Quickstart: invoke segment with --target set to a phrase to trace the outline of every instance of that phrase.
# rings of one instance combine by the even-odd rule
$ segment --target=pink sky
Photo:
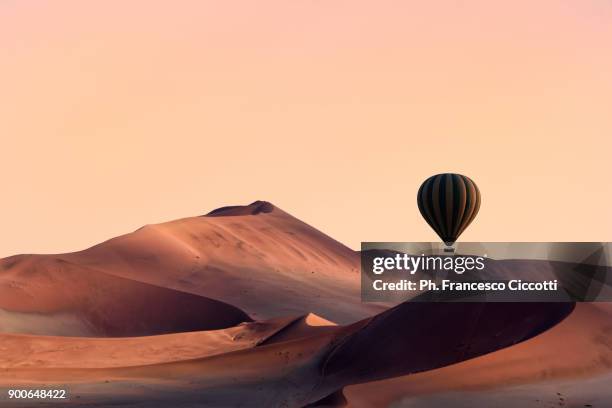
[[[0,213],[0,257],[25,252],[59,252],[79,249],[147,224],[203,213],[219,206],[266,199],[356,249],[361,240],[402,241],[434,240],[438,238],[421,219],[414,200],[419,183],[430,175],[444,171],[462,172],[475,180],[484,195],[481,213],[461,239],[484,241],[532,241],[612,240],[612,188],[612,4],[608,1],[427,1],[313,1],[140,2],[4,1],[0,5],[0,114],[2,205]]]

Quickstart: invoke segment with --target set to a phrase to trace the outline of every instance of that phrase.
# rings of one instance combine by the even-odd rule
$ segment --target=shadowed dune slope
[[[335,377],[351,383],[359,383],[378,378],[387,378],[430,370],[466,360],[504,348],[534,337],[558,323],[571,313],[574,307],[573,303],[420,303],[406,302],[372,318],[334,350],[326,360],[323,371],[326,382],[334,382]]]
[[[148,284],[112,275],[58,258],[47,256],[24,256],[4,260],[0,267],[0,332],[9,332],[51,335],[74,336],[137,336],[200,330],[211,330],[229,327],[252,319],[245,313],[231,305],[204,297]]]
[[[564,320],[554,327],[529,341],[471,360],[436,370],[348,387],[344,390],[352,408],[370,408],[386,406],[401,398],[413,398],[452,391],[468,391],[493,390],[523,384],[549,383],[562,380],[570,380],[578,384],[589,378],[611,372],[612,368],[612,305],[604,303],[597,304],[577,303],[574,311]]]

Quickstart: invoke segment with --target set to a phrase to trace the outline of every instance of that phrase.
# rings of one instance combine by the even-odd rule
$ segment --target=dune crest
[[[258,200],[246,206],[227,206],[216,209],[211,211],[204,216],[214,217],[219,216],[229,216],[252,215],[256,215],[262,213],[269,213],[275,210],[276,207],[272,204],[270,202]]]

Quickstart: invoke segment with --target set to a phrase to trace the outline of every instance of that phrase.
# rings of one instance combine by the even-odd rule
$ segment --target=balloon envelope
[[[471,179],[463,175],[451,173],[443,173],[431,177],[424,181],[417,194],[417,201],[420,212],[426,221],[447,246],[451,246],[474,219],[479,209],[481,200],[479,189]]]

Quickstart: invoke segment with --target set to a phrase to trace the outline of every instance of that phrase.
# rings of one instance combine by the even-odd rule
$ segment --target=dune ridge
[[[252,205],[217,211],[217,216],[192,217],[155,225],[147,225],[131,233],[112,239],[80,252],[56,255],[24,255],[0,260],[0,283],[3,297],[16,299],[12,307],[36,309],[40,306],[35,298],[22,296],[25,292],[34,290],[28,277],[34,273],[33,279],[44,281],[50,292],[55,280],[63,280],[62,275],[70,274],[74,276],[95,275],[94,271],[117,277],[201,296],[237,307],[252,318],[265,320],[283,315],[300,315],[312,312],[334,322],[347,323],[369,316],[384,309],[379,306],[356,303],[359,293],[359,254],[269,203],[258,203],[255,208],[265,207],[266,211],[253,210]]]
[[[21,255],[0,260],[0,391],[8,387],[57,384],[69,385],[73,397],[64,406],[185,407],[205,406],[220,407],[378,407],[396,403],[410,406],[431,397],[477,390],[497,391],[513,385],[537,385],[560,379],[577,382],[611,372],[610,318],[612,311],[603,305],[560,303],[531,304],[405,302],[394,306],[361,303],[360,295],[359,254],[267,202],[258,201],[246,206],[222,207],[206,215],[147,226],[79,252],[55,255]],[[554,355],[588,347],[585,354],[561,361]],[[3,406],[20,406],[21,402],[2,401]]]

